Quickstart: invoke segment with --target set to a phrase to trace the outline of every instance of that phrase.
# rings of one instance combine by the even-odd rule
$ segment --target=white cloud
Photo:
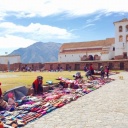
[[[0,35],[3,34],[1,35],[8,34],[15,34],[15,36],[18,32],[20,35],[21,36],[27,36],[27,38],[30,38],[36,40],[43,40],[47,38],[50,39],[48,38],[52,39],[50,38],[55,39],[69,39],[73,38],[73,34],[69,32],[65,29],[52,26],[46,25],[42,25],[39,23],[31,23],[30,25],[26,26],[17,25],[13,23],[8,22],[4,22],[0,24],[0,27],[1,31]]]
[[[65,29],[60,28],[47,25],[42,25],[39,23],[35,23],[37,24],[31,23],[30,25],[26,26],[17,25],[13,23],[9,22],[2,22],[4,23],[0,23],[0,31],[1,29],[0,38],[0,46],[4,48],[13,48],[26,47],[38,41],[53,41],[59,39],[65,39],[63,40],[74,38],[74,36],[73,34],[69,32]]]
[[[86,25],[82,28],[87,28],[88,27],[96,25],[94,24],[88,24]]]
[[[90,1],[84,0],[47,0],[10,0],[0,0],[0,11],[3,12],[13,12],[17,13],[16,15],[20,17],[33,17],[37,15],[40,16],[46,16],[65,12],[71,16],[72,15],[77,16],[90,14],[100,10],[104,10],[107,12],[128,12],[128,6],[127,8],[128,2],[128,0],[91,0]]]
[[[2,46],[2,48],[17,48],[22,47],[23,48],[28,46],[34,43],[35,41],[36,40],[26,39],[22,37],[15,36],[11,35],[6,35],[2,37],[0,37],[0,46]]]
[[[100,19],[102,15],[102,13],[101,13],[97,15],[91,19],[86,20],[87,25],[88,24],[91,23]]]

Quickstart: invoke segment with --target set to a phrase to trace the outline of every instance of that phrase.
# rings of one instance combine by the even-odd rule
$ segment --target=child
[[[10,92],[8,95],[8,109],[11,111],[15,110],[16,106],[14,94]]]

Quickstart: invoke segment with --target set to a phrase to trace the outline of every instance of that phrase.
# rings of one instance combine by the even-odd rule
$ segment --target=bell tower
[[[115,59],[127,59],[128,57],[127,58],[128,54],[128,19],[126,18],[123,19],[119,21],[115,22],[114,21],[115,29]]]

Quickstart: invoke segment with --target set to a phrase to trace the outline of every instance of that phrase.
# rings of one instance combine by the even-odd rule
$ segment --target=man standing
[[[90,64],[90,70],[92,75],[94,75],[94,70],[92,64]]]

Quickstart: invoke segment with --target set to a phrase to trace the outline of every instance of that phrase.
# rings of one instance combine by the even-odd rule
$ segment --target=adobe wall
[[[63,70],[69,70],[69,66],[71,69],[72,70],[83,70],[85,65],[88,66],[91,64],[92,64],[95,70],[98,70],[102,64],[102,66],[108,66],[111,68],[109,69],[116,70],[128,70],[128,60],[112,60],[110,61],[90,61],[74,62],[60,62],[44,63],[45,64],[39,63],[30,63],[26,64],[20,63],[11,64],[9,65],[10,71],[23,71],[23,67],[27,66],[32,68],[33,71],[45,69],[46,70],[58,70],[58,66],[60,68],[61,66]],[[8,69],[8,65],[4,64],[0,64],[0,71],[7,71]]]
[[[60,66],[64,69],[62,70],[68,70],[67,66],[68,67],[71,66],[71,70],[83,70],[85,65],[89,66],[91,63],[96,71],[97,70],[99,69],[101,65],[104,66],[108,66],[111,68],[109,69],[116,70],[128,70],[128,60],[112,60],[110,61],[94,61],[78,62],[69,62],[65,63],[61,62],[51,63],[45,63],[44,66],[46,70],[51,70],[50,67],[51,69],[50,65],[52,65],[53,69],[52,67],[52,70],[57,70],[57,67]]]
[[[13,64],[8,65],[6,64],[0,64],[0,71],[9,71],[7,70],[14,71],[23,71],[23,68],[27,66],[28,67],[30,67],[33,71],[40,70],[44,67],[44,64],[40,63],[30,63],[26,64],[22,63],[15,63]]]
[[[122,59],[123,59],[123,55],[119,55],[114,57],[115,60]]]

